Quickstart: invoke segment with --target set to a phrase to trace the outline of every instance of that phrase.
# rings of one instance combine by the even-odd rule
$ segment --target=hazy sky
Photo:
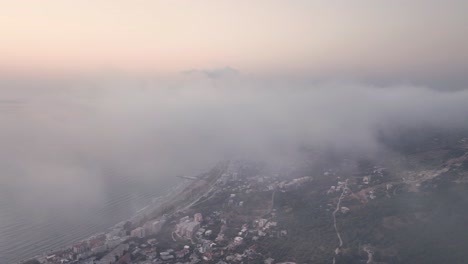
[[[411,79],[439,76],[456,78],[463,75],[468,67],[468,36],[466,32],[468,1],[412,0],[394,0],[390,1],[368,0],[343,1],[333,0],[237,0],[233,1],[221,0],[78,0],[0,0],[0,72],[20,72],[24,73],[97,71],[115,69],[141,73],[165,73],[193,69],[214,68],[228,65],[248,73],[275,73],[322,76],[351,75],[380,78],[391,78],[396,76]]]

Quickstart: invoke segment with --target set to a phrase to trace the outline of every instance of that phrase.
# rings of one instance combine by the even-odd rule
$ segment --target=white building
[[[347,207],[342,206],[340,209],[341,213],[344,214],[348,213],[348,212],[351,210]]]
[[[241,237],[235,237],[234,240],[234,244],[239,245],[243,242],[243,238]]]
[[[259,219],[258,222],[258,226],[260,227],[264,227],[268,221],[267,219]]]

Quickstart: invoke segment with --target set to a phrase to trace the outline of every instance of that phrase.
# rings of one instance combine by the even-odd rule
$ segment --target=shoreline
[[[49,250],[48,252],[64,251],[72,248],[75,244],[90,240],[100,235],[104,235],[108,234],[113,230],[117,229],[125,223],[130,222],[134,226],[138,226],[142,224],[141,222],[147,217],[151,219],[155,219],[162,216],[165,211],[174,211],[170,213],[176,212],[182,209],[186,209],[194,202],[201,198],[206,192],[201,192],[194,196],[194,200],[184,205],[184,201],[192,197],[194,189],[191,187],[199,186],[201,182],[205,182],[213,176],[212,173],[218,174],[214,179],[218,179],[227,166],[226,166],[225,162],[220,162],[213,168],[207,172],[199,174],[195,179],[185,179],[170,189],[164,194],[151,198],[151,202],[136,212],[129,218],[123,220],[109,227],[105,230],[101,232],[95,233],[88,237],[74,242],[66,246]],[[35,256],[12,263],[13,264],[23,264],[34,259],[38,260],[46,258],[48,254],[46,251]],[[225,168],[221,169],[221,173],[216,173],[220,166]],[[208,184],[212,187],[213,184]]]
[[[46,257],[48,253],[46,252],[53,252],[70,249],[75,244],[92,239],[100,235],[105,234],[118,227],[124,223],[133,219],[139,215],[146,212],[148,210],[153,206],[157,207],[161,206],[163,202],[162,199],[167,199],[173,192],[177,192],[181,188],[187,187],[188,180],[182,180],[169,190],[163,194],[151,198],[151,202],[131,215],[130,217],[120,221],[113,225],[106,228],[102,231],[91,235],[85,238],[76,241],[66,246],[58,248],[54,248],[47,251],[28,258],[19,260],[10,264],[22,264],[29,261]]]

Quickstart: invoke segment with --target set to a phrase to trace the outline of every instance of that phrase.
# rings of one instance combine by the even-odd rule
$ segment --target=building
[[[152,230],[153,234],[156,234],[160,232],[163,224],[165,222],[162,220],[157,220],[152,223]]]
[[[238,245],[242,244],[243,240],[243,238],[241,237],[235,237],[234,240],[234,244]]]
[[[176,251],[175,254],[176,258],[181,259],[179,258],[184,258],[186,256],[190,253],[188,249],[185,248],[179,251]]]
[[[202,214],[200,213],[196,213],[194,216],[194,221],[196,222],[200,222],[198,223],[202,222],[203,218]]]
[[[136,237],[141,238],[145,237],[146,233],[144,228],[140,227],[137,228],[131,231],[131,237]]]
[[[190,220],[189,216],[184,216],[186,217],[182,217],[179,221],[179,223],[182,223]]]
[[[351,210],[347,207],[342,206],[340,209],[341,213],[344,214],[348,213],[348,212]]]
[[[74,253],[79,254],[84,253],[90,250],[90,248],[87,242],[85,241],[81,241],[83,242],[76,243],[72,248]]]
[[[130,263],[131,260],[130,253],[128,253],[126,254],[119,259],[116,263],[117,264],[126,264]]]
[[[264,227],[268,221],[267,219],[259,219],[258,222],[258,226],[260,227]]]
[[[95,254],[103,252],[107,250],[108,249],[106,245],[104,244],[102,245],[93,247],[91,250],[92,253]]]
[[[141,227],[144,229],[145,233],[145,235],[151,235],[153,233],[153,229],[152,224],[151,222],[147,222]]]
[[[370,183],[370,176],[364,176],[363,179],[363,183],[367,185]]]
[[[129,238],[127,237],[129,236],[124,236],[126,237],[122,237],[118,238],[116,237],[112,239],[108,240],[106,240],[105,245],[110,249],[115,247],[119,245],[124,241]]]
[[[169,260],[174,259],[174,256],[172,255],[168,252],[161,252],[160,254],[160,258],[163,260]]]
[[[180,236],[190,238],[196,233],[200,226],[200,223],[195,221],[185,221],[187,222],[180,223],[176,225],[176,233]]]
[[[99,262],[99,264],[112,264],[116,263],[117,259],[118,259],[124,255],[128,249],[129,248],[128,244],[121,244],[116,248],[102,258]]]

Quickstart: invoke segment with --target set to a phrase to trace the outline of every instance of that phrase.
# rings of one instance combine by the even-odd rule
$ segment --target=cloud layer
[[[20,188],[27,194],[29,187],[44,191],[51,187],[60,190],[79,185],[88,187],[88,200],[99,199],[103,174],[112,169],[142,180],[153,177],[172,177],[178,174],[187,174],[206,167],[223,158],[242,157],[277,160],[294,158],[300,146],[317,147],[329,146],[345,150],[372,151],[380,147],[376,137],[378,131],[390,131],[398,126],[411,127],[426,125],[438,127],[464,127],[467,123],[468,91],[440,92],[423,87],[405,86],[380,87],[361,84],[341,83],[275,82],[244,77],[239,75],[215,78],[197,75],[183,75],[171,80],[124,78],[98,78],[83,80],[37,81],[32,84],[4,82],[0,104],[1,142],[0,155],[3,171],[0,181],[12,183],[13,179],[28,182]],[[66,194],[69,199],[82,199],[82,192]]]

